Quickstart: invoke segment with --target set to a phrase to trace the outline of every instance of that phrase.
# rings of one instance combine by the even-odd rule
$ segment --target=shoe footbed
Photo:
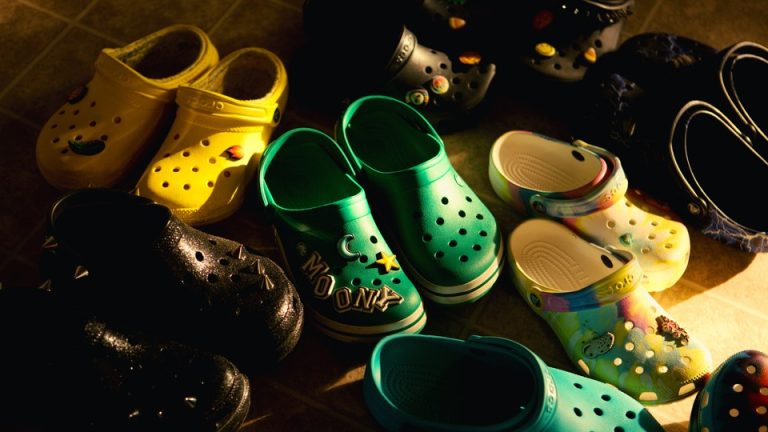
[[[527,221],[523,228],[514,231],[510,240],[511,252],[521,270],[536,283],[552,292],[562,293],[578,291],[594,283],[611,275],[623,265],[620,260],[601,249],[581,239],[566,227],[556,222],[541,219]]]
[[[117,50],[116,57],[145,77],[152,79],[162,79],[177,75],[195,63],[201,57],[203,44],[199,34],[189,30],[180,30],[162,35],[157,38],[151,39],[148,43],[129,47],[132,49],[124,51]]]

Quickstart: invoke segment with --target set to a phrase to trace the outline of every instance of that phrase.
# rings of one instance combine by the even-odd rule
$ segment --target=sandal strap
[[[530,207],[540,214],[556,218],[565,218],[586,215],[610,207],[620,200],[626,194],[628,187],[628,181],[618,157],[603,149],[589,144],[580,140],[575,140],[572,145],[592,153],[609,163],[611,167],[610,174],[592,190],[581,197],[560,199],[546,193],[533,194],[529,199]]]
[[[633,14],[634,0],[615,1],[605,0],[572,0],[563,2],[558,9],[561,16],[567,16],[577,20],[585,21],[598,27],[606,27],[618,23]]]
[[[132,104],[139,107],[155,106],[159,104],[164,104],[172,102],[175,95],[173,89],[164,87],[160,81],[146,78],[130,67],[113,56],[110,49],[104,49],[100,53],[95,63],[96,72],[99,77],[124,90],[121,94]]]

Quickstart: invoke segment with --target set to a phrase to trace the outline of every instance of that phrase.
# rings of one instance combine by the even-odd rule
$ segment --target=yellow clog
[[[186,25],[174,25],[160,30],[120,48],[107,48],[102,50],[95,63],[96,72],[90,82],[71,93],[67,101],[48,121],[39,134],[36,147],[36,158],[40,172],[49,183],[61,190],[89,187],[110,187],[120,180],[147,152],[152,145],[156,134],[167,126],[175,107],[174,100],[178,86],[198,80],[218,62],[218,52],[207,35],[197,27]]]
[[[180,86],[177,96],[178,111],[170,132],[139,181],[134,193],[149,198],[170,208],[176,216],[191,225],[203,225],[219,221],[228,217],[242,205],[246,188],[257,170],[260,159],[281,116],[287,99],[288,78],[284,64],[273,52],[260,48],[245,48],[229,54],[204,78],[190,85]]]

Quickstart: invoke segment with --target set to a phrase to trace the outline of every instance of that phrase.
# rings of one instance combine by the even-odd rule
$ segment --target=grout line
[[[37,131],[43,126],[33,121],[20,116],[14,112],[7,109],[3,107],[0,107],[0,113],[9,117],[34,129]]]
[[[73,27],[75,27],[75,22],[71,20],[66,20],[67,26],[55,37],[51,41],[9,84],[0,92],[0,99],[7,95],[24,77],[31,70],[44,58],[52,51],[53,47],[67,35],[69,34]],[[80,12],[75,19],[75,21],[79,19],[89,12],[92,7],[100,0],[94,0]]]
[[[661,6],[662,2],[661,0],[656,0],[656,2],[648,14],[645,20],[637,33],[642,33],[646,32],[658,10]]]
[[[360,430],[374,432],[378,431],[369,427],[352,418],[342,414],[335,410],[330,408],[326,405],[319,402],[311,398],[271,379],[267,378],[265,381],[269,386],[290,396],[316,409],[326,412],[337,419],[342,420],[350,424],[355,426]]]
[[[303,12],[302,8],[291,3],[286,3],[288,2],[277,0],[268,0],[272,3],[278,4],[283,6],[289,9],[296,11],[300,13],[304,13]]]
[[[74,20],[65,16],[59,14],[52,10],[47,9],[33,3],[30,3],[29,0],[16,0],[25,5],[63,21],[73,26],[93,34],[107,40],[112,43],[118,46],[125,45],[125,42],[114,38],[97,30],[80,23],[78,20],[84,16],[83,13],[79,14]],[[89,5],[86,9],[90,10],[92,7]],[[99,0],[95,0],[94,3]]]
[[[242,0],[235,0],[230,6],[222,15],[211,27],[208,31],[209,36],[212,36],[215,32],[232,13],[235,9],[235,8],[239,6]]]

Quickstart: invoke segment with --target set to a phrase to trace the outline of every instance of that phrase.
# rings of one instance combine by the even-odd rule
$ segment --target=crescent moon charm
[[[341,237],[337,243],[337,248],[339,255],[343,258],[348,261],[352,261],[358,259],[362,255],[360,251],[352,252],[349,248],[349,242],[355,239],[355,236],[352,234],[346,234]]]

